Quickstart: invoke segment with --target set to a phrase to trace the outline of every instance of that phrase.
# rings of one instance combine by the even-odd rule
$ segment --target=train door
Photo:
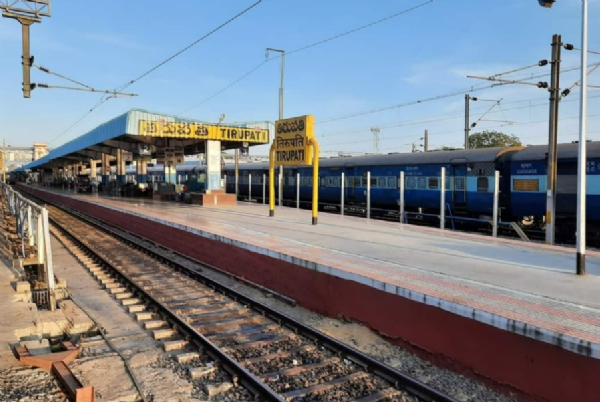
[[[345,196],[348,203],[355,203],[355,194],[356,190],[355,181],[355,168],[346,168],[345,179],[346,180],[345,187]]]
[[[467,169],[466,165],[455,165],[452,170],[453,170],[454,185],[453,188],[453,199],[454,205],[459,207],[466,205],[466,183]]]

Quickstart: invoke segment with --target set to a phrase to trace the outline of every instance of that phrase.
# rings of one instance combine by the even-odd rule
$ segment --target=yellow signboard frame
[[[139,120],[139,135],[143,136],[172,138],[195,139],[211,140],[235,142],[243,142],[259,144],[269,144],[269,130],[257,128],[247,128],[217,125],[209,125],[197,123],[183,123]]]
[[[275,163],[282,165],[313,165],[313,177],[312,224],[316,226],[318,219],[319,157],[320,151],[319,144],[314,135],[314,115],[307,115],[294,118],[276,121],[275,139],[270,148],[269,169],[269,216],[273,217],[275,214]]]
[[[314,138],[314,115],[306,115],[298,117],[276,121],[275,126],[275,139],[276,157],[275,162],[279,165],[296,165],[301,164],[312,165],[312,149],[308,142]]]

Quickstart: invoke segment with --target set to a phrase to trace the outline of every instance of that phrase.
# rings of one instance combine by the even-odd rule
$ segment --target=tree
[[[452,146],[447,146],[443,145],[443,146],[437,148],[433,150],[432,151],[432,152],[439,151],[448,151],[457,150],[460,148],[450,147]],[[462,149],[461,147],[460,149]]]
[[[469,149],[480,148],[503,147],[510,146],[522,146],[520,139],[514,135],[505,134],[501,132],[490,130],[485,130],[485,131],[478,133],[473,134],[469,136]]]

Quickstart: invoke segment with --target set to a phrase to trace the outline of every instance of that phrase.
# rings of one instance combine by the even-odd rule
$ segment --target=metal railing
[[[19,240],[21,244],[20,257],[26,265],[37,265],[38,280],[46,283],[48,291],[48,307],[51,311],[55,309],[55,299],[54,294],[55,286],[50,238],[48,215],[48,210],[26,198],[16,191],[10,186],[4,183],[0,182],[0,192],[2,197],[6,200],[9,214],[16,218],[16,227]]]
[[[510,223],[502,222],[499,215],[500,208],[499,203],[500,190],[499,192],[500,171],[494,171],[493,203],[492,216],[483,218],[474,218],[454,215],[450,204],[446,199],[447,192],[451,192],[453,187],[446,188],[446,168],[441,166],[438,192],[440,196],[439,213],[407,212],[405,206],[406,176],[404,171],[399,172],[397,188],[399,197],[398,202],[398,221],[403,224],[408,223],[408,216],[420,218],[425,217],[438,219],[440,229],[445,230],[447,222],[454,231],[456,222],[468,222],[492,226],[492,237],[498,237],[498,230],[500,226],[509,228],[513,227]],[[366,171],[366,182],[364,187],[351,187],[365,192],[365,204],[354,207],[361,210],[367,219],[371,219],[372,213],[379,211],[392,212],[392,210],[373,208],[371,201],[372,190],[371,181],[371,171]],[[266,174],[262,175],[262,182],[252,184],[252,173],[247,176],[248,180],[240,184],[249,191],[245,194],[241,194],[239,187],[240,183],[236,181],[236,193],[239,199],[241,196],[243,201],[253,202],[252,193],[252,187],[262,185],[263,190],[262,203],[265,204],[266,198]],[[345,173],[341,171],[340,190],[340,204],[319,202],[320,207],[333,206],[344,216],[351,207],[346,205],[346,195],[345,190],[347,186]],[[295,199],[287,198],[283,200],[299,209],[301,204],[311,205],[310,201],[300,201],[300,174],[296,173],[294,182],[296,195]]]

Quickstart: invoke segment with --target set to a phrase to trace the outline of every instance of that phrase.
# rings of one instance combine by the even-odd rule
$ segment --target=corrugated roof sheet
[[[162,120],[169,122],[191,123],[196,122],[208,124],[202,121],[138,109],[133,109],[104,123],[87,133],[53,150],[46,156],[30,163],[20,170],[26,170],[36,168],[48,163],[53,160],[118,137],[125,134],[134,135],[139,135],[139,120],[151,120],[155,121]]]

